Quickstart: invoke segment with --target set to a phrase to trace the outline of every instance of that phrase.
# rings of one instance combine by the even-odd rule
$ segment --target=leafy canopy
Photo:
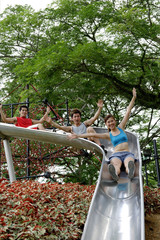
[[[146,107],[159,108],[160,103],[159,58],[160,43],[159,34],[160,29],[159,25],[158,4],[158,0],[150,1],[111,1],[84,0],[80,1],[70,0],[64,0],[60,1],[54,1],[50,7],[42,11],[36,12],[29,6],[17,6],[7,8],[1,16],[0,28],[1,34],[1,39],[0,44],[1,52],[0,57],[2,62],[1,69],[1,77],[5,78],[5,82],[7,87],[7,91],[17,84],[22,83],[32,83],[38,88],[42,95],[56,102],[65,97],[77,104],[77,100],[82,102],[86,101],[90,103],[100,97],[102,98],[107,94],[121,95],[128,98],[133,87],[136,87],[138,92],[138,103]]]
[[[9,7],[1,14],[0,29],[1,34],[0,43],[0,76],[3,83],[0,93],[3,98],[20,84],[22,84],[23,88],[19,88],[5,100],[8,102],[18,102],[20,96],[23,101],[29,95],[31,101],[47,98],[50,103],[57,104],[64,101],[67,98],[69,102],[70,108],[78,107],[85,111],[84,118],[89,118],[95,111],[97,99],[103,98],[105,103],[103,117],[108,112],[115,113],[117,120],[121,119],[127,104],[126,99],[130,100],[132,88],[136,86],[137,94],[136,106],[133,112],[131,120],[128,127],[133,129],[139,133],[142,149],[149,145],[151,147],[153,138],[159,138],[160,134],[159,122],[160,94],[160,65],[159,56],[160,49],[159,0],[144,0],[140,1],[132,0],[97,0],[54,0],[51,6],[41,11],[35,12],[29,5],[21,6]],[[25,88],[26,84],[31,84],[37,88],[40,94],[37,96],[34,91],[29,90],[29,94]]]

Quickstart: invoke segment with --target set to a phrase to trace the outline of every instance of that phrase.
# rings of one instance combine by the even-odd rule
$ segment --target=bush
[[[63,240],[67,239],[71,240],[76,239],[76,240],[80,239],[83,229],[84,224],[92,197],[95,189],[95,185],[89,186],[80,185],[79,183],[68,183],[64,184],[52,183],[40,183],[36,181],[30,180],[17,181],[11,184],[5,179],[0,179],[0,240],[40,240]],[[144,194],[145,214],[160,213],[160,189],[152,189],[148,187],[144,187]]]
[[[74,239],[80,239],[88,210],[95,186],[84,186],[77,183],[76,184],[70,183],[65,184],[51,183],[44,183],[42,184],[31,180],[17,181],[10,185],[6,179],[1,179],[0,182],[0,239],[20,240],[24,239],[28,240],[41,239],[57,240]]]
[[[145,186],[144,189],[144,200],[145,214],[158,213],[160,213],[160,188],[151,188],[147,186]]]

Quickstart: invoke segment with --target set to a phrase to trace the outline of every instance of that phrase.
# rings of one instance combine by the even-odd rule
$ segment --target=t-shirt
[[[26,128],[32,125],[32,120],[30,118],[22,117],[17,117],[17,123],[15,125],[18,127],[22,127]]]

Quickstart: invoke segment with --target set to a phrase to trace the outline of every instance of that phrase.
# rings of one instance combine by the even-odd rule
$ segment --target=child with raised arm
[[[114,152],[109,158],[110,162],[109,167],[109,171],[113,179],[113,180],[118,181],[120,172],[120,169],[123,163],[124,165],[129,178],[131,179],[134,177],[135,167],[135,157],[133,153],[129,152],[128,139],[126,134],[124,130],[125,130],[126,124],[129,118],[130,114],[135,102],[136,96],[136,90],[134,87],[132,91],[133,95],[133,96],[131,101],[127,109],[123,119],[119,125],[120,126],[116,126],[116,121],[113,115],[107,115],[105,118],[105,124],[107,127],[109,131],[109,133],[100,134],[96,133],[75,134],[71,134],[68,139],[80,138],[78,137],[85,138],[92,137],[100,139],[106,139],[111,141],[114,147]]]

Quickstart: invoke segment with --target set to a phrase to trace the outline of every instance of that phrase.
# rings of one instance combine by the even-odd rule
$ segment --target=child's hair
[[[24,105],[21,105],[19,109],[20,112],[22,109],[22,108],[26,108],[28,112],[28,106]]]
[[[79,109],[75,108],[76,109],[73,109],[71,113],[71,117],[73,117],[73,115],[78,113],[80,116],[81,118],[81,111]]]

